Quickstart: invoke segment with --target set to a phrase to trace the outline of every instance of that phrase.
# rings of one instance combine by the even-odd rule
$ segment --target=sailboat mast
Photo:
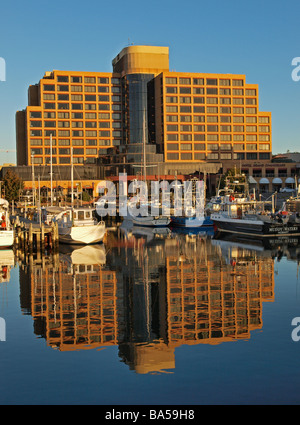
[[[144,180],[146,183],[146,127],[145,116],[145,112],[144,110],[143,123],[143,158],[144,176]]]
[[[53,204],[53,166],[52,149],[52,134],[50,134],[50,197],[51,207]]]
[[[71,206],[73,207],[74,200],[73,183],[74,177],[73,173],[74,175],[73,168],[73,147],[71,147]]]

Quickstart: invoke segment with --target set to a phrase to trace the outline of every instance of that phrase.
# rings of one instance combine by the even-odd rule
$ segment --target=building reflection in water
[[[118,346],[120,358],[133,370],[139,373],[171,372],[175,367],[175,349],[184,344],[216,344],[243,339],[249,339],[253,330],[262,329],[262,314],[263,302],[274,301],[274,256],[270,250],[239,243],[212,239],[209,234],[201,233],[192,235],[147,229],[131,228],[122,225],[116,233],[110,233],[104,245],[83,247],[71,250],[67,247],[45,264],[32,262],[30,266],[20,269],[21,301],[23,311],[31,314],[34,319],[36,334],[45,338],[50,346],[63,351]]]

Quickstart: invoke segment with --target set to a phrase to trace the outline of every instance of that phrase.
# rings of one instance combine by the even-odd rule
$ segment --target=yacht
[[[7,200],[1,198],[0,201],[0,248],[5,248],[12,247],[14,243],[14,231],[10,221],[9,212],[9,204]]]
[[[59,242],[70,244],[80,244],[84,245],[102,242],[106,232],[106,227],[104,221],[100,221],[98,222],[94,215],[94,208],[78,207],[72,207],[72,208],[64,210],[55,216],[52,221],[58,225]]]

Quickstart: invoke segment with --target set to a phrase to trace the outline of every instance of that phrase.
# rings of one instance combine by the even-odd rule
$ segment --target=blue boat
[[[198,217],[196,216],[192,217],[180,216],[172,216],[171,219],[171,226],[185,227],[192,228],[207,227],[211,227],[213,226],[213,222],[210,218],[209,216]]]

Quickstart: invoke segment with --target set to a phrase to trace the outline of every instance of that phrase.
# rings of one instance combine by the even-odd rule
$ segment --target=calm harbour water
[[[0,341],[1,371],[0,404],[57,404],[140,405],[267,404],[300,404],[300,371],[298,366],[300,343],[292,339],[292,319],[300,316],[300,283],[298,279],[298,262],[300,258],[300,247],[297,240],[265,247],[246,241],[215,240],[209,233],[200,232],[193,234],[126,227],[124,223],[116,232],[109,232],[107,239],[102,246],[80,248],[60,247],[60,253],[43,258],[16,257],[11,251],[0,252],[2,274],[0,286],[0,316],[6,323],[6,341]]]

